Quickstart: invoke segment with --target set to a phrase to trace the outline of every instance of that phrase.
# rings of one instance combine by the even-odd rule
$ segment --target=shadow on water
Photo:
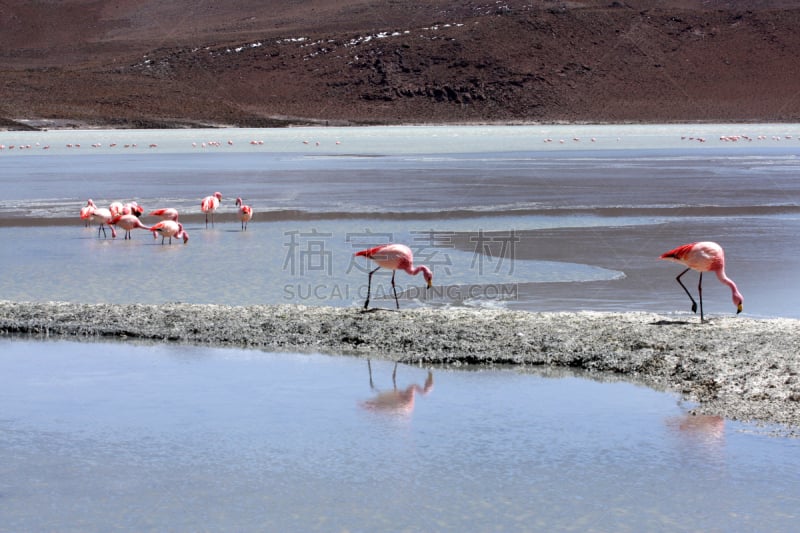
[[[692,323],[688,320],[660,320],[649,323],[652,325],[657,326],[687,325]]]

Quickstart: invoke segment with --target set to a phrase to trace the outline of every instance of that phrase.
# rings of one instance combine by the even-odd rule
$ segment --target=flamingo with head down
[[[133,214],[121,214],[112,218],[109,223],[111,225],[116,225],[120,227],[124,230],[124,240],[132,239],[131,231],[134,229],[140,229],[149,230],[149,227],[143,224],[138,217]]]
[[[158,232],[162,237],[162,246],[164,243],[166,238],[169,238],[169,244],[172,244],[172,238],[174,237],[183,239],[184,245],[188,242],[189,237],[182,224],[171,220],[164,220],[148,228],[149,231],[152,231],[155,239]]]
[[[399,301],[397,295],[395,283],[395,274],[397,270],[402,270],[413,276],[421,272],[427,284],[427,288],[432,287],[432,271],[427,267],[423,265],[414,267],[413,262],[413,254],[410,248],[401,244],[385,244],[373,248],[360,251],[355,253],[355,256],[363,256],[374,261],[379,266],[369,272],[368,283],[368,289],[364,309],[368,309],[371,286],[371,279],[373,274],[382,267],[393,271],[391,282],[398,311],[399,309]]]
[[[92,208],[90,217],[92,221],[99,223],[98,232],[98,238],[100,235],[101,230],[105,238],[107,236],[105,230],[105,225],[108,224],[112,233],[112,238],[116,238],[116,231],[110,222],[113,217],[111,211],[106,208],[98,208],[90,198],[86,205]]]
[[[714,272],[719,280],[730,288],[732,293],[732,299],[738,314],[743,310],[743,297],[736,285],[725,273],[725,258],[723,249],[718,243],[707,241],[702,241],[683,245],[662,254],[659,258],[679,263],[687,267],[675,278],[689,297],[692,303],[692,311],[696,313],[697,309],[697,303],[681,280],[682,276],[691,269],[699,272],[698,295],[699,293],[701,324],[704,320],[702,293],[702,278],[703,272]]]

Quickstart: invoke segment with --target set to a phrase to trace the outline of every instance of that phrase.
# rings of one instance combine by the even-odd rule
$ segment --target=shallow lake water
[[[464,369],[397,366],[395,389],[392,362],[311,354],[282,354],[176,345],[140,345],[125,343],[82,343],[0,339],[0,531],[569,531],[794,531],[800,518],[800,441],[766,436],[765,430],[713,417],[695,416],[674,395],[615,380],[599,380],[566,372],[520,368]]]
[[[586,310],[688,312],[689,301],[674,279],[681,267],[657,259],[662,253],[688,241],[715,240],[726,249],[727,271],[745,297],[744,313],[755,317],[800,316],[800,284],[795,282],[800,260],[797,236],[800,226],[800,124],[676,125],[657,126],[444,126],[416,127],[0,132],[0,246],[15,253],[0,255],[0,298],[12,300],[141,303],[180,302],[232,304],[290,303],[342,306],[360,305],[364,300],[369,263],[353,258],[353,252],[390,241],[408,243],[418,262],[433,268],[434,289],[423,292],[421,278],[397,275],[404,305],[499,307],[536,311]],[[145,231],[135,231],[133,240],[98,238],[97,227],[85,228],[77,213],[90,197],[101,207],[116,201],[137,201],[147,211],[161,207],[177,207],[191,238],[187,245],[162,246]],[[729,290],[711,277],[704,283],[705,309],[711,314],[735,312]],[[224,194],[214,227],[206,227],[199,200],[216,191]],[[247,232],[241,231],[233,200],[240,195],[256,212]],[[380,270],[375,276],[376,303],[387,304],[390,276]],[[695,286],[695,274],[683,278]],[[144,215],[146,225],[158,219]]]

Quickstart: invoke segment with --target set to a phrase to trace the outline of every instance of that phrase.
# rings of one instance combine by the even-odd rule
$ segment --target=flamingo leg
[[[397,361],[394,366],[393,372],[392,375],[393,385],[395,390],[397,389],[396,382],[396,374],[398,363]]]
[[[365,310],[368,309],[369,299],[370,299],[371,285],[371,280],[372,276],[376,271],[380,269],[380,267],[378,267],[373,270],[369,272],[368,281],[368,289],[364,307]]]
[[[704,321],[703,307],[702,290],[702,277],[703,273],[701,271],[700,273],[698,285],[698,290],[700,305],[701,323],[705,322]]]
[[[205,224],[207,230],[208,227],[208,213],[206,213],[205,218]]]
[[[689,291],[686,287],[681,281],[681,277],[685,274],[692,269],[687,268],[676,277],[676,281],[678,282],[692,302],[692,312],[696,313],[697,309],[697,304]],[[701,274],[701,280],[702,278],[702,272]]]
[[[395,278],[396,270],[394,270],[392,276],[391,283],[393,290],[394,295],[396,302],[396,307],[399,311],[399,304],[395,283]]]

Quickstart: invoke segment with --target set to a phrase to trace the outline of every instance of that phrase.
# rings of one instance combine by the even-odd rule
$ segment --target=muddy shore
[[[188,304],[142,305],[75,304],[55,302],[33,303],[1,301],[0,306],[0,334],[42,338],[144,340],[279,351],[315,352],[387,359],[422,365],[544,365],[615,373],[661,389],[670,390],[701,404],[697,411],[739,420],[785,424],[792,435],[800,436],[800,320],[786,319],[757,320],[739,317],[717,317],[701,325],[695,316],[642,313],[608,313],[586,312],[537,313],[497,310],[447,309],[406,309],[399,312],[380,310],[365,312],[357,308],[306,307],[293,305],[253,306],[192,305]]]

